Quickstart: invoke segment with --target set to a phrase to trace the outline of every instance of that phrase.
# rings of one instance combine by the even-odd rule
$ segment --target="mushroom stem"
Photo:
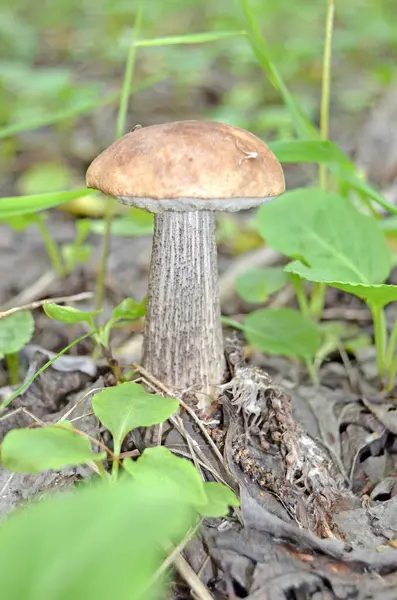
[[[213,212],[205,211],[181,212],[166,211],[155,215],[154,236],[150,269],[143,353],[143,366],[162,382],[175,391],[184,391],[190,389],[198,393],[200,410],[210,406],[217,394],[216,386],[222,382],[224,371],[224,359],[218,288],[217,255],[215,236],[215,216]]]

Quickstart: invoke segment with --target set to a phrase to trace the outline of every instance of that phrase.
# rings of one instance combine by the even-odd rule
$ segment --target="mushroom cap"
[[[87,187],[97,189],[106,194],[117,197],[123,203],[139,207],[152,212],[161,212],[165,210],[201,210],[234,211],[258,205],[267,200],[285,192],[284,175],[280,164],[273,153],[263,141],[253,134],[240,128],[223,123],[204,121],[181,121],[135,129],[116,141],[96,158],[89,167],[86,176]]]

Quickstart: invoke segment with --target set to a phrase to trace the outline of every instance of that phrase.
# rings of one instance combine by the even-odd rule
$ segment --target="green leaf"
[[[199,511],[202,516],[216,518],[227,515],[229,506],[239,506],[240,504],[239,500],[232,490],[221,484],[214,482],[204,482],[204,489],[207,499],[207,505],[199,507]]]
[[[218,41],[232,37],[243,36],[247,34],[243,29],[238,31],[211,31],[202,33],[171,36],[160,38],[137,40],[134,45],[137,47],[154,47],[172,45],[198,44]]]
[[[63,204],[80,197],[94,193],[94,190],[89,190],[83,188],[70,191],[65,191],[48,193],[23,196],[0,198],[0,220],[19,215],[27,214],[51,208]]]
[[[320,273],[324,280],[334,280],[349,283],[377,284],[383,282],[390,273],[391,256],[387,241],[376,220],[358,212],[346,198],[315,189],[299,189],[285,194],[278,199],[261,206],[258,212],[259,228],[261,234],[271,247],[290,257],[299,259],[306,267],[302,265],[301,272],[305,271],[305,276],[311,280],[310,271],[318,277]]]
[[[112,314],[112,319],[135,320],[140,318],[145,315],[146,305],[146,296],[140,303],[130,298],[125,299],[117,306],[113,309]]]
[[[99,314],[100,311],[96,311],[88,312],[79,310],[73,307],[66,306],[62,306],[51,302],[46,302],[43,306],[44,311],[48,317],[60,322],[68,324],[73,324],[83,322],[88,322],[92,327],[92,320],[95,315]]]
[[[326,284],[352,294],[365,301],[367,304],[382,307],[392,302],[397,301],[397,286],[384,284],[352,284],[325,278],[319,270],[308,268],[298,261],[294,261],[286,266],[285,270],[296,274],[307,280]]]
[[[176,498],[183,497],[184,501],[192,505],[196,508],[207,505],[207,498],[204,488],[203,482],[198,472],[194,466],[189,460],[175,456],[172,452],[163,446],[156,446],[145,450],[140,458],[136,461],[124,461],[124,467],[137,483],[144,485],[151,480],[158,481],[161,485],[163,492],[169,494],[170,498]]]
[[[129,599],[150,600],[167,597],[164,577],[154,584],[154,576],[166,557],[162,548],[166,540],[175,546],[183,539],[195,522],[195,513],[183,498],[170,498],[162,493],[161,485],[152,480],[145,488],[126,477],[115,485],[100,483],[81,486],[70,493],[53,495],[13,513],[1,526],[0,547],[0,572],[2,597],[7,600],[88,600]],[[10,567],[18,564],[18,568]]]
[[[34,321],[31,312],[27,311],[21,311],[0,319],[0,358],[7,354],[11,354],[19,352],[32,338],[34,330]]]
[[[28,473],[38,473],[48,469],[58,470],[68,466],[83,464],[93,461],[106,459],[106,453],[95,454],[92,450],[89,440],[75,431],[67,422],[62,422],[62,428],[57,425],[40,428],[15,429],[6,434],[1,449],[1,460],[4,467],[10,471]]]
[[[269,296],[282,288],[288,282],[288,277],[282,268],[272,267],[266,268],[255,268],[248,271],[237,277],[236,284],[236,290],[239,296],[245,301],[251,303],[261,303],[267,300]]]
[[[276,354],[301,358],[305,360],[309,360],[314,357],[321,343],[321,333],[317,325],[310,319],[299,312],[289,308],[275,308],[273,309],[260,309],[249,314],[245,319],[243,325],[243,330],[249,344],[268,354]]]
[[[344,165],[349,169],[354,170],[354,166],[342,150],[334,143],[328,140],[282,140],[269,143],[269,146],[281,163],[340,163]]]
[[[117,454],[127,433],[139,427],[146,427],[163,422],[177,411],[179,405],[178,400],[147,393],[139,384],[128,382],[110,388],[106,388],[93,397],[93,409],[95,414],[111,433],[114,440],[115,453]]]

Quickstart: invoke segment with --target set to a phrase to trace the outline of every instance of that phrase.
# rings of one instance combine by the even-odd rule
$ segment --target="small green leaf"
[[[255,268],[248,271],[239,276],[236,281],[236,290],[238,294],[244,301],[252,303],[260,303],[266,301],[270,295],[281,289],[288,282],[288,277],[282,268],[272,267],[266,268]]]
[[[308,360],[314,357],[321,342],[321,333],[317,325],[310,319],[299,312],[289,308],[275,308],[273,309],[260,309],[249,314],[245,319],[243,325],[243,330],[249,343],[265,353],[297,357]]]
[[[240,504],[239,500],[232,490],[221,484],[214,482],[204,482],[204,491],[207,498],[207,502],[205,506],[200,506],[199,511],[202,516],[215,518],[227,515],[229,506],[239,506]]]
[[[88,439],[78,433],[72,428],[64,428],[55,425],[42,428],[35,428],[15,429],[6,434],[1,447],[1,460],[4,467],[10,471],[28,473],[38,473],[42,471],[51,469],[58,470],[67,466],[82,464],[106,458],[106,453],[95,454]],[[69,427],[68,422],[62,422],[62,427]]]
[[[0,319],[0,358],[7,354],[11,354],[19,352],[32,338],[34,330],[34,321],[31,312],[27,311],[21,311]]]
[[[63,204],[80,197],[94,193],[94,190],[88,190],[85,188],[75,190],[31,195],[25,196],[0,198],[0,220],[19,215],[33,213]]]
[[[43,305],[43,308],[47,316],[57,321],[68,324],[73,324],[81,322],[86,322],[92,325],[92,320],[93,316],[98,315],[100,311],[87,312],[79,310],[73,307],[66,306],[62,306],[57,304],[48,302]]]
[[[94,396],[92,401],[94,413],[111,433],[114,440],[115,453],[117,454],[127,433],[139,427],[146,427],[163,422],[177,411],[179,405],[178,400],[148,393],[138,384],[131,382],[126,382],[111,388],[106,388]]]
[[[126,298],[117,306],[113,309],[112,314],[112,319],[118,319],[135,320],[140,318],[145,315],[146,305],[146,297],[141,302],[137,302],[130,298]]]
[[[0,542],[0,567],[1,593],[3,600],[98,600],[121,599],[152,600],[167,597],[166,584],[166,575],[157,580],[155,576],[167,556],[162,547],[166,539],[175,546],[184,538],[197,519],[194,510],[182,498],[171,498],[163,495],[161,485],[151,480],[150,486],[142,487],[127,476],[115,485],[107,485],[103,482],[89,483],[70,492],[54,494],[15,511],[9,518],[2,520]],[[107,546],[115,551],[104,551],[104,539]],[[18,564],[18,568],[10,567]]]
[[[143,485],[147,485],[150,480],[156,481],[160,483],[164,494],[168,493],[171,498],[178,498],[183,497],[184,501],[196,507],[207,506],[207,498],[204,488],[203,482],[198,472],[194,466],[189,460],[175,456],[172,452],[163,446],[156,446],[158,447],[147,448],[142,455],[137,461],[124,461],[124,466],[137,482]]]
[[[268,144],[281,163],[340,163],[345,165],[345,167],[354,171],[354,166],[342,150],[334,143],[328,140],[281,140]]]
[[[376,220],[358,212],[346,198],[316,189],[299,189],[287,193],[279,198],[261,206],[258,212],[259,226],[260,233],[271,247],[292,258],[297,258],[318,275],[320,272],[324,280],[342,281],[348,283],[378,284],[383,282],[389,274],[391,263],[391,254],[385,237]]]

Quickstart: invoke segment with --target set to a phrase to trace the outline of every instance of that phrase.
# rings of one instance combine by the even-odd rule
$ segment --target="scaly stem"
[[[374,333],[376,353],[377,359],[378,373],[380,378],[382,378],[384,374],[385,370],[386,341],[387,336],[386,333],[386,327],[385,316],[383,307],[376,306],[372,305],[370,308],[372,315],[374,326]]]
[[[148,291],[143,350],[143,367],[171,389],[178,393],[190,389],[199,393],[199,408],[207,408],[217,394],[216,386],[222,383],[224,368],[224,357],[218,288],[217,253],[215,238],[215,217],[213,212],[205,211],[179,212],[166,211],[155,215],[155,222]]]
[[[19,358],[18,353],[5,354],[5,359],[10,380],[10,385],[13,386],[18,384],[19,380]]]
[[[123,84],[116,127],[116,139],[120,138],[124,133],[128,108],[128,104],[134,71],[136,51],[136,42],[140,33],[143,12],[144,0],[139,0],[137,11],[134,24],[131,42],[125,68]],[[107,197],[104,217],[105,225],[105,229],[102,242],[101,258],[97,278],[95,309],[101,311],[103,302],[107,269],[107,263],[109,252],[113,211],[115,202],[113,198]]]
[[[64,274],[64,267],[61,255],[58,246],[52,237],[44,221],[43,217],[39,214],[37,217],[36,223],[41,235],[45,245],[47,254],[51,262],[53,268],[59,278],[62,278]]]

